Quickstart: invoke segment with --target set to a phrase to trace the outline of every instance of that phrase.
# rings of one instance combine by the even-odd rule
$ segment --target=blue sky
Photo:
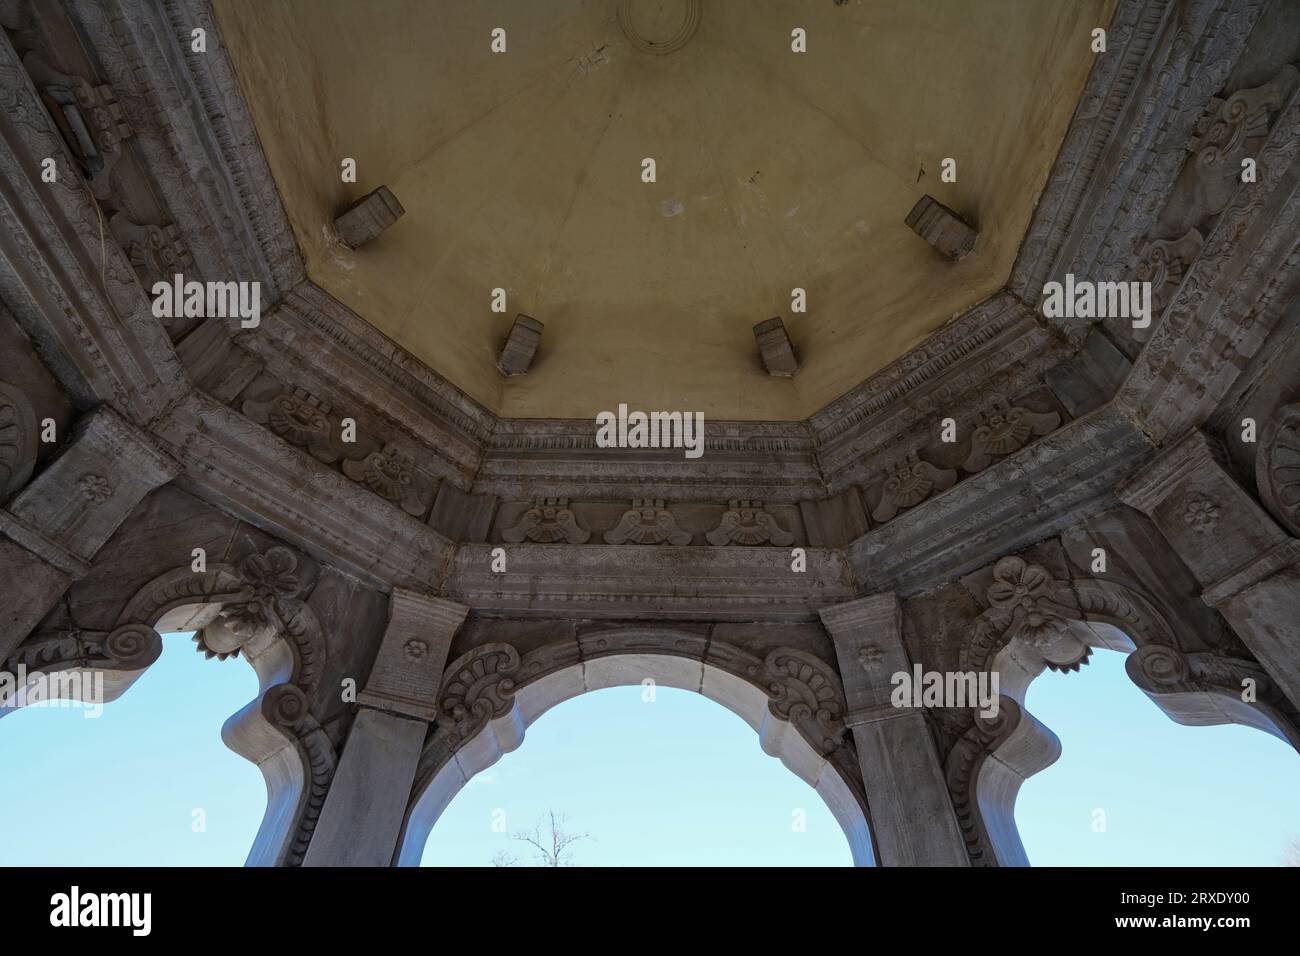
[[[648,704],[637,687],[605,689],[562,704],[534,723],[523,746],[483,773],[457,796],[433,830],[424,857],[425,865],[488,865],[500,849],[530,863],[528,848],[508,838],[552,808],[567,815],[569,829],[592,836],[576,845],[573,859],[580,865],[849,865],[848,845],[827,808],[809,787],[760,750],[756,735],[738,717],[698,695],[662,687]],[[260,822],[266,796],[259,771],[220,743],[220,724],[256,695],[256,679],[245,661],[205,661],[185,636],[168,635],[160,661],[94,721],[73,710],[30,708],[0,718],[0,739],[9,785],[0,789],[0,816],[13,822],[0,845],[0,865],[241,865]],[[1290,835],[1300,835],[1300,758],[1281,741],[1242,727],[1183,728],[1169,721],[1126,679],[1120,654],[1101,652],[1077,675],[1046,674],[1031,687],[1028,708],[1063,740],[1064,757],[1024,785],[1015,814],[1030,860],[1037,865],[1277,865]],[[1096,808],[1105,810],[1106,830],[1093,831]],[[506,833],[492,828],[504,810]],[[792,825],[804,810],[802,831]]]

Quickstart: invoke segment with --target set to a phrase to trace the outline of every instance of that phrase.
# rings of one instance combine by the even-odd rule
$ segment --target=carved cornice
[[[507,573],[492,572],[491,545],[461,545],[445,590],[450,598],[485,612],[529,616],[563,616],[605,618],[648,616],[662,619],[815,621],[817,607],[850,599],[854,593],[847,566],[838,551],[806,548],[807,571],[795,572],[789,549],[766,547],[648,547],[520,544],[508,548]]]

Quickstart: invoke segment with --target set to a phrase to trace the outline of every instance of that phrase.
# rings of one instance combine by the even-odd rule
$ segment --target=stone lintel
[[[1202,597],[1206,604],[1216,607],[1248,588],[1270,577],[1278,571],[1300,563],[1300,540],[1288,539],[1277,544],[1246,565],[1226,575],[1204,590]]]

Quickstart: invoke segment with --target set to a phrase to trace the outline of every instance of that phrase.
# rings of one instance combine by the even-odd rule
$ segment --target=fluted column
[[[150,438],[106,407],[82,417],[64,449],[0,513],[0,581],[7,595],[0,603],[0,667],[55,604],[71,584],[89,572],[91,560],[146,494],[175,477],[178,465],[156,450]]]
[[[392,861],[428,726],[436,714],[437,697],[451,642],[469,609],[462,605],[397,587],[390,596],[389,619],[376,662],[358,701],[359,707],[303,863],[308,866],[387,866]]]
[[[877,861],[884,866],[929,865],[967,866],[969,861],[935,746],[923,714],[913,707],[895,707],[890,700],[893,674],[910,671],[911,663],[903,642],[901,607],[892,591],[821,609],[820,615],[835,645],[848,707],[846,722],[852,729],[865,787]]]
[[[1252,654],[1290,701],[1300,708],[1300,540],[1291,537],[1224,468],[1217,450],[1200,431],[1193,431],[1159,455],[1117,491],[1124,502],[1148,515],[1201,585],[1203,601],[1217,608]]]

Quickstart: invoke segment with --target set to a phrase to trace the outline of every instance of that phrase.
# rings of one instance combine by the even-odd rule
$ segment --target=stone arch
[[[120,698],[162,653],[162,632],[195,631],[200,650],[210,657],[243,656],[258,674],[259,696],[230,717],[221,729],[227,747],[259,766],[267,788],[267,808],[245,865],[299,865],[303,859],[337,762],[334,745],[309,711],[310,702],[321,677],[327,649],[322,629],[310,607],[299,596],[296,555],[288,548],[274,545],[263,552],[254,551],[235,564],[215,563],[198,572],[187,566],[167,570],[139,588],[120,611],[113,630],[103,635],[79,631],[37,637],[19,646],[6,667],[47,674],[96,674],[101,678],[104,704]]]
[[[816,655],[793,648],[778,647],[762,658],[741,649],[670,628],[631,627],[602,632],[579,641],[583,653],[557,661],[553,648],[523,653],[507,642],[483,643],[462,655],[446,667],[439,703],[439,720],[424,749],[395,860],[396,865],[417,866],[436,819],[471,778],[522,744],[527,727],[552,707],[588,692],[609,687],[636,685],[649,677],[658,684],[697,692],[736,713],[758,733],[761,747],[816,790],[842,827],[856,866],[874,865],[873,842],[855,753],[843,723],[844,695],[835,669]]]
[[[1256,662],[1209,651],[1185,652],[1159,603],[1138,589],[1114,580],[1087,578],[1058,580],[1044,567],[1013,555],[995,563],[988,608],[973,622],[962,649],[962,669],[991,670],[1000,674],[1001,694],[998,715],[988,718],[965,712],[944,766],[950,791],[971,861],[976,865],[1029,865],[1014,819],[1015,799],[1024,780],[1055,762],[1062,752],[1058,738],[1023,707],[1028,686],[1046,669],[1077,671],[1096,648],[1126,653],[1126,671],[1138,688],[1175,722],[1195,726],[1237,723],[1266,731],[1300,749],[1300,720]],[[1256,699],[1249,703],[1242,699],[1243,679],[1255,681]]]

